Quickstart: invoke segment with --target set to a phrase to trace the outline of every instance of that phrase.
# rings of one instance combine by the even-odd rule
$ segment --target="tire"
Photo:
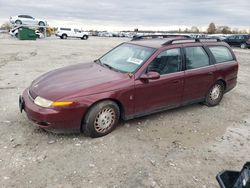
[[[85,35],[80,39],[85,40],[89,39],[88,38],[88,37],[89,36]]]
[[[100,137],[108,134],[113,131],[114,127],[115,128],[119,121],[120,115],[120,110],[118,106],[115,102],[107,100],[108,101],[103,101],[96,104],[90,108],[85,117],[82,126],[82,130],[85,135],[94,138]]]
[[[210,107],[218,105],[222,99],[224,94],[225,86],[221,81],[219,81],[215,83],[209,90],[206,96],[205,100],[205,104]]]
[[[67,39],[67,35],[65,34],[64,34],[60,37],[63,39]]]
[[[42,21],[41,21],[37,24],[40,26],[45,26],[45,23]]]
[[[16,20],[15,23],[17,25],[21,25],[22,23],[20,20]]]
[[[246,44],[244,43],[243,42],[240,46],[241,49],[246,49]]]

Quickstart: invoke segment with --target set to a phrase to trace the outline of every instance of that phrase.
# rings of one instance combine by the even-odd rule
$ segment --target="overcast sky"
[[[250,0],[165,0],[146,0],[142,1],[130,0],[79,0],[0,0],[0,24],[8,20],[10,16],[21,14],[27,14],[37,18],[43,18],[47,20],[49,24],[53,26],[76,25],[85,29],[126,29],[124,28],[131,29],[137,28],[142,29],[172,29],[190,27],[194,25],[204,28],[212,21],[217,25],[227,25],[233,28],[240,27],[238,28],[250,29]]]

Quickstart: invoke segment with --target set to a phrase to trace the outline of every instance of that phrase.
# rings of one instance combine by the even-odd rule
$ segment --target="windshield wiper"
[[[102,65],[109,68],[110,69],[112,69],[117,70],[113,68],[113,67],[106,63],[101,63]]]
[[[113,67],[106,63],[103,63],[99,60],[101,59],[96,59],[98,60],[94,60],[94,62],[104,67],[106,67],[110,69],[111,70],[113,70],[117,72],[124,72],[122,71],[121,71]]]
[[[124,72],[120,70],[113,67],[106,63],[102,63],[100,64],[110,69],[111,70],[113,70],[117,72],[122,72],[120,73]]]
[[[93,61],[96,63],[99,64],[101,64],[101,63],[100,59],[97,59]]]
[[[94,62],[104,67],[108,67],[110,69],[115,69],[113,67],[108,64],[104,63],[101,62],[100,59],[96,59],[95,61],[94,59]]]

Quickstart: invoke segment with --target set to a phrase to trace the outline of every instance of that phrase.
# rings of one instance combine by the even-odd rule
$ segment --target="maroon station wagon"
[[[213,106],[218,105],[224,94],[236,86],[238,69],[238,64],[235,56],[228,44],[215,39],[196,39],[178,38],[174,37],[170,38],[144,38],[142,37],[128,42],[123,43],[113,49],[94,62],[78,64],[58,69],[47,73],[34,80],[31,85],[27,88],[19,98],[19,103],[20,109],[25,111],[29,120],[33,122],[41,128],[54,132],[77,131],[92,137],[98,137],[103,136],[111,132],[115,127],[120,119],[126,120],[193,103],[203,102],[208,106]]]

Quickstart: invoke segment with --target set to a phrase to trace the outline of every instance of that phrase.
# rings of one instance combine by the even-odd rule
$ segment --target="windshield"
[[[156,49],[146,47],[129,44],[125,43],[115,48],[111,51],[109,52],[100,59],[100,64],[105,65],[110,68],[118,71],[125,72],[133,73],[135,71],[152,55],[155,50]]]

